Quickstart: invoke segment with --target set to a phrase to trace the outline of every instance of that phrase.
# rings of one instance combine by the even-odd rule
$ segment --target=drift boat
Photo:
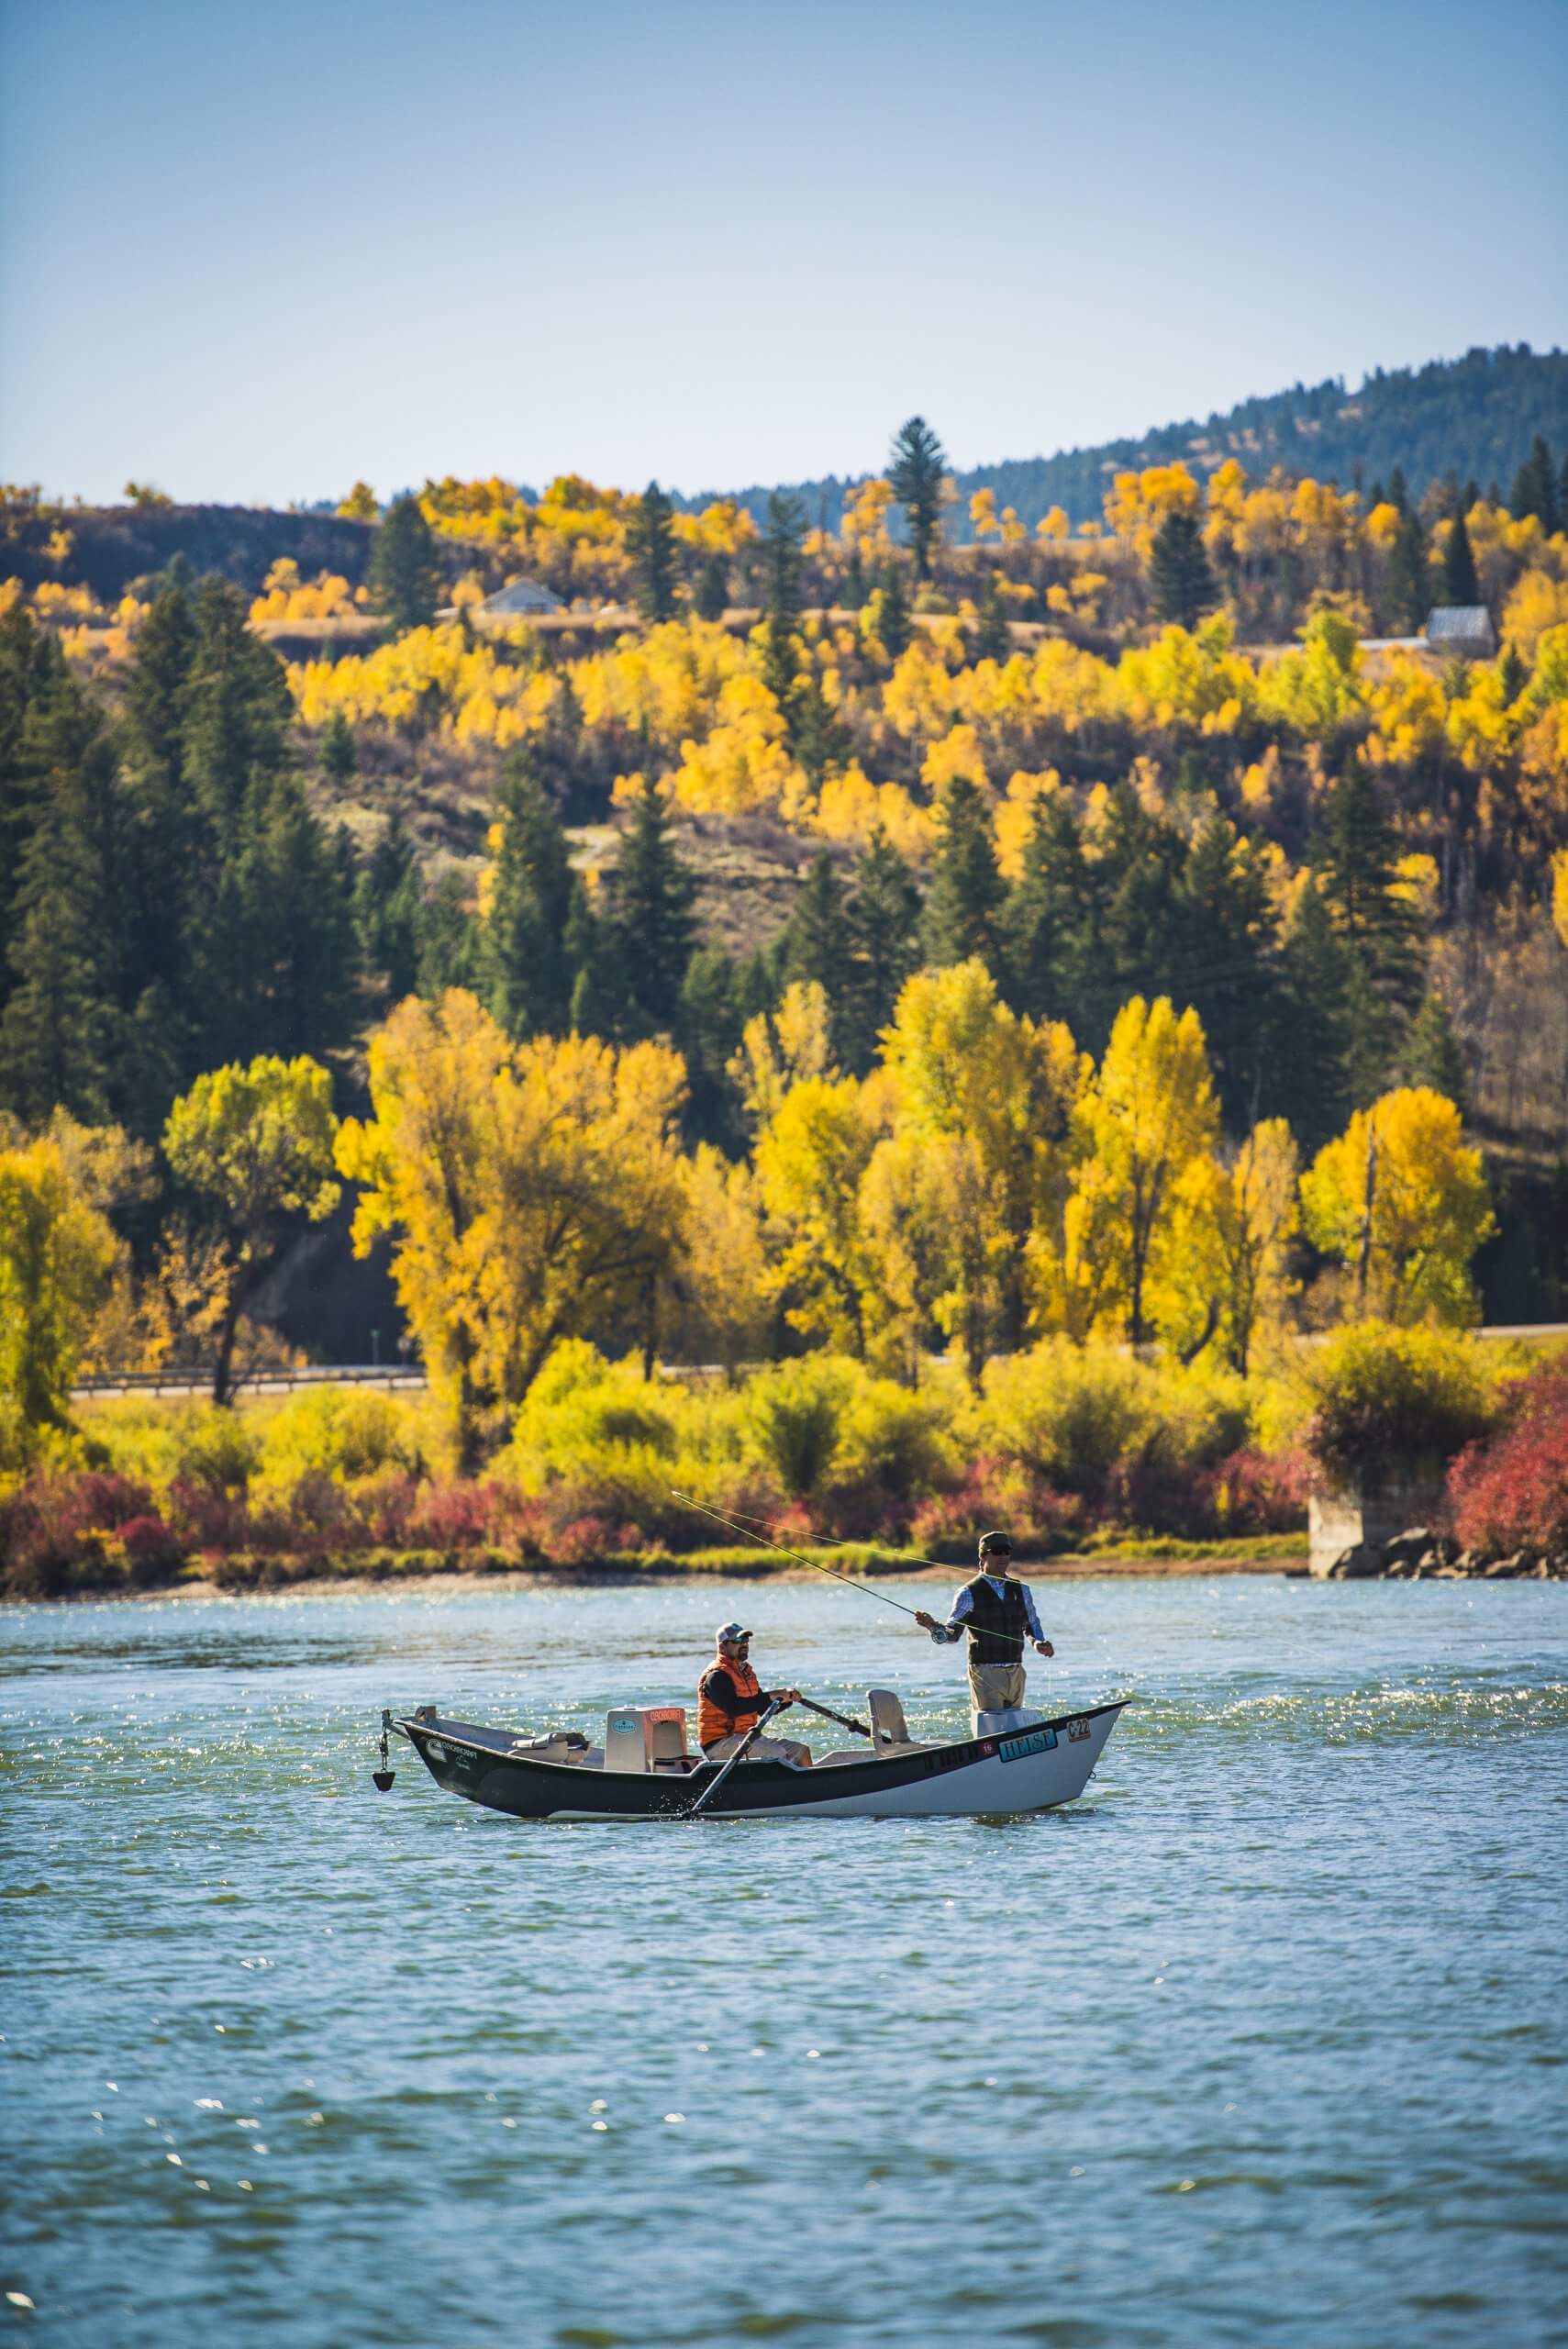
[[[982,1733],[951,1743],[912,1740],[897,1696],[887,1690],[868,1691],[871,1747],[826,1753],[809,1767],[775,1758],[743,1758],[728,1766],[688,1750],[684,1707],[619,1708],[609,1713],[602,1747],[575,1731],[528,1734],[442,1718],[429,1706],[403,1718],[384,1713],[384,1779],[387,1731],[405,1736],[441,1789],[515,1818],[574,1821],[681,1817],[700,1810],[704,1817],[998,1815],[1040,1810],[1071,1801],[1083,1793],[1127,1699],[1051,1719],[1029,1713],[979,1717]]]

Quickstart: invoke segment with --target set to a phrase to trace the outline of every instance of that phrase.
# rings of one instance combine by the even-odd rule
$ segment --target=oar
[[[795,1702],[857,1734],[870,1738],[873,1736],[873,1731],[864,1724],[835,1711],[803,1695],[797,1695]]]
[[[701,1814],[724,1783],[729,1774],[782,1706],[776,1702],[770,1702],[719,1771],[717,1776],[697,1798],[681,1816],[688,1820]]]

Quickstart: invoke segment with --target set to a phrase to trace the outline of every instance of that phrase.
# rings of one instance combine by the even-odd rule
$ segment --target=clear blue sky
[[[563,469],[636,487],[653,475],[684,490],[879,466],[892,429],[918,408],[962,465],[1101,440],[1303,380],[1453,354],[1474,343],[1568,341],[1568,6],[1561,0],[1321,0],[1311,8],[1226,0],[980,0],[760,8],[744,1],[276,0],[0,0],[0,473],[58,492],[110,497],[133,475],[184,498],[314,499],[366,476],[381,493],[450,471],[539,481]]]

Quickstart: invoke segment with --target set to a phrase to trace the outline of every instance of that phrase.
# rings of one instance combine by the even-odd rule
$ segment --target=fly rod
[[[671,1488],[673,1497],[745,1538],[821,1574],[848,1585],[918,1620],[919,1611],[850,1575],[842,1573],[758,1532],[734,1516],[723,1513],[695,1500],[694,1497],[677,1488]],[[997,1630],[989,1635],[1024,1649],[1032,1643],[1029,1639]]]

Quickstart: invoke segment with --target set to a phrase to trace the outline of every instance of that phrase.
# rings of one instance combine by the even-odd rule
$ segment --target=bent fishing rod
[[[917,1620],[919,1611],[855,1578],[757,1532],[739,1518],[715,1509],[678,1488],[671,1488],[672,1497],[742,1537],[882,1601]],[[989,1635],[1024,1649],[1033,1644],[1032,1639],[996,1630]],[[938,1562],[919,1561],[927,1564]]]

